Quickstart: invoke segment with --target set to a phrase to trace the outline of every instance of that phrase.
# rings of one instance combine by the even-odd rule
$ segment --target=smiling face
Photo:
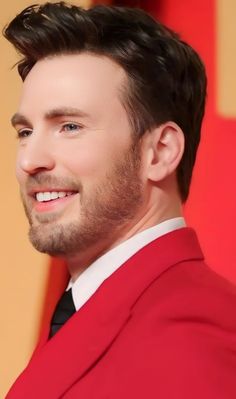
[[[140,144],[133,139],[128,118],[121,101],[121,89],[126,79],[124,71],[116,64],[107,58],[88,54],[78,54],[52,57],[37,62],[25,80],[18,113],[13,118],[13,123],[17,130],[19,138],[19,144],[17,162],[17,174],[23,202],[30,224],[30,238],[34,246],[40,251],[55,255],[71,256],[102,242],[99,252],[112,245],[134,220],[142,207],[143,197],[140,173]]]

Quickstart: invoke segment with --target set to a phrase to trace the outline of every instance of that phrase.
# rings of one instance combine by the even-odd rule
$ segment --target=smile
[[[35,195],[36,200],[39,202],[46,202],[58,199],[64,198],[72,195],[76,193],[72,192],[66,192],[62,191],[56,192],[58,191],[54,191],[50,192],[48,191],[46,192],[37,192]]]

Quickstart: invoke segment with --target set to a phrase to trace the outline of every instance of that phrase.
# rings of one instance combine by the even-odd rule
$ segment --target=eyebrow
[[[11,123],[14,128],[17,125],[29,125],[29,122],[25,116],[19,113],[15,113],[11,119]]]
[[[70,107],[62,107],[60,108],[52,109],[45,114],[44,117],[46,120],[50,120],[58,118],[65,116],[73,117],[88,118],[89,118],[89,114],[83,111],[76,108]],[[11,119],[11,123],[14,128],[17,125],[30,125],[29,121],[24,115],[19,113],[15,113]]]

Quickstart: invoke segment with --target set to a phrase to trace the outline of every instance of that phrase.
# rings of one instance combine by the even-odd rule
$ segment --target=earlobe
[[[173,122],[166,122],[153,130],[151,133],[152,137],[150,142],[152,149],[151,153],[152,157],[149,164],[148,173],[148,179],[156,182],[160,181],[164,179],[170,175],[175,172],[182,158],[184,150],[184,134],[180,127]]]

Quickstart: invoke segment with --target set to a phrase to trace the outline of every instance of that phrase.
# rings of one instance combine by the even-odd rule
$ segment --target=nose
[[[36,133],[32,133],[28,138],[26,138],[24,143],[19,147],[17,159],[17,170],[29,175],[33,175],[39,172],[52,170],[55,166],[55,160],[53,154],[52,147],[46,139],[45,136],[43,137]]]

